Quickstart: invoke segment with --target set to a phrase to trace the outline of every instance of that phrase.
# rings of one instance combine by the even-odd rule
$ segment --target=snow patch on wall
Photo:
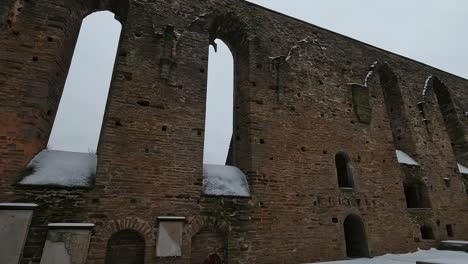
[[[419,166],[419,164],[407,154],[404,152],[400,150],[396,150],[396,154],[398,162],[401,164],[405,164],[415,166]]]
[[[468,168],[463,166],[464,165],[458,164],[458,168],[460,172],[460,173],[464,174],[468,174]]]
[[[34,157],[32,161],[28,164],[27,168],[33,171],[32,175],[27,176],[20,181],[19,184],[26,185],[49,185],[69,187],[90,187],[96,173],[97,159],[97,155],[92,153],[83,153],[62,151],[50,150],[47,149],[42,151]]]
[[[239,169],[235,167],[231,166],[204,164],[203,171],[204,178],[203,181],[203,191],[205,195],[225,196],[250,197],[250,193],[248,183],[245,174]]]

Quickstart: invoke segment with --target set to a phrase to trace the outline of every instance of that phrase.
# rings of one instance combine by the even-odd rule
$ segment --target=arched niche
[[[352,214],[347,216],[344,222],[344,231],[346,248],[346,252],[347,256],[351,258],[368,257],[370,256],[368,246],[367,237],[364,224],[360,217],[357,215]]]
[[[143,264],[145,257],[145,239],[141,234],[134,230],[126,229],[113,234],[108,241],[106,255],[105,264]]]

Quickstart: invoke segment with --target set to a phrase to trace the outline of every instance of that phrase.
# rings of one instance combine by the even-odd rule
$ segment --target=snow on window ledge
[[[49,229],[92,229],[96,226],[92,223],[49,223],[48,226]]]
[[[38,205],[33,203],[0,203],[0,211],[1,209],[6,210],[32,210],[37,207],[38,207]]]
[[[93,181],[96,173],[97,155],[93,153],[83,153],[63,151],[51,150],[46,150],[42,151],[33,158],[27,167],[32,173],[24,177],[19,183],[19,185],[55,186],[66,187],[91,187]]]
[[[464,165],[458,164],[457,163],[458,167],[458,168],[461,174],[467,174],[468,176],[468,168],[463,166]]]
[[[177,216],[160,216],[156,219],[159,221],[185,221],[186,219],[185,217]]]
[[[204,164],[203,171],[203,194],[211,196],[219,196],[242,197],[250,197],[250,192],[246,175],[238,168],[233,166],[221,165]]]
[[[407,154],[404,152],[400,150],[396,150],[395,152],[396,152],[397,159],[400,164],[404,164],[414,166],[419,166],[419,164],[412,158]]]

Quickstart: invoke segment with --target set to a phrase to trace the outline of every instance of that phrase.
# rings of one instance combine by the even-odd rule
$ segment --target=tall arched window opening
[[[234,98],[234,62],[233,55],[228,46],[222,41],[216,38],[215,45],[210,45],[209,49],[208,72],[208,81],[206,107],[205,129],[204,164],[228,165],[232,165],[228,160],[231,155],[229,155],[232,145],[234,114],[233,108]]]
[[[368,248],[367,237],[365,229],[364,224],[359,216],[355,215],[349,215],[344,222],[344,230],[346,246],[346,252],[347,256],[352,258],[363,257],[368,257],[370,256]]]
[[[66,82],[49,139],[47,149],[43,150],[34,157],[28,165],[23,177],[18,184],[27,185],[47,185],[73,187],[90,187],[93,183],[96,170],[97,159],[96,152],[101,130],[111,80],[122,26],[114,17],[113,13],[106,11],[92,13],[83,19]]]
[[[443,117],[444,123],[450,139],[453,150],[458,162],[463,163],[468,163],[468,145],[467,140],[465,136],[465,132],[462,124],[458,117],[457,111],[448,87],[437,78],[433,76],[433,89],[436,96],[440,111]]]
[[[83,21],[68,75],[50,137],[48,145],[48,149],[78,152],[92,153],[96,152],[108,94],[122,26],[114,17],[113,13],[106,11],[101,11],[87,16]]]
[[[350,161],[349,157],[345,154],[340,152],[335,155],[335,162],[337,175],[338,179],[338,183],[339,187],[344,188],[354,188],[354,180],[352,174],[351,168]]]

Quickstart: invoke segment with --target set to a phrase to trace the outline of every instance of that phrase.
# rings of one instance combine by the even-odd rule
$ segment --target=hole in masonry
[[[262,139],[259,140],[260,144],[265,144],[265,141]]]
[[[167,126],[162,126],[162,131],[167,131]]]
[[[334,223],[338,223],[338,218],[334,217],[332,219],[333,224]]]
[[[52,39],[54,38],[49,36],[47,39],[49,42],[53,42],[54,39]]]
[[[36,56],[35,56],[31,59],[35,62],[36,62],[40,59]]]
[[[149,101],[139,100],[141,101],[137,101],[137,104],[141,106],[147,107],[150,106],[150,102]]]
[[[201,68],[199,70],[201,73],[205,73],[205,69]]]
[[[115,122],[115,125],[119,127],[122,127],[122,125],[120,121],[119,120]]]

